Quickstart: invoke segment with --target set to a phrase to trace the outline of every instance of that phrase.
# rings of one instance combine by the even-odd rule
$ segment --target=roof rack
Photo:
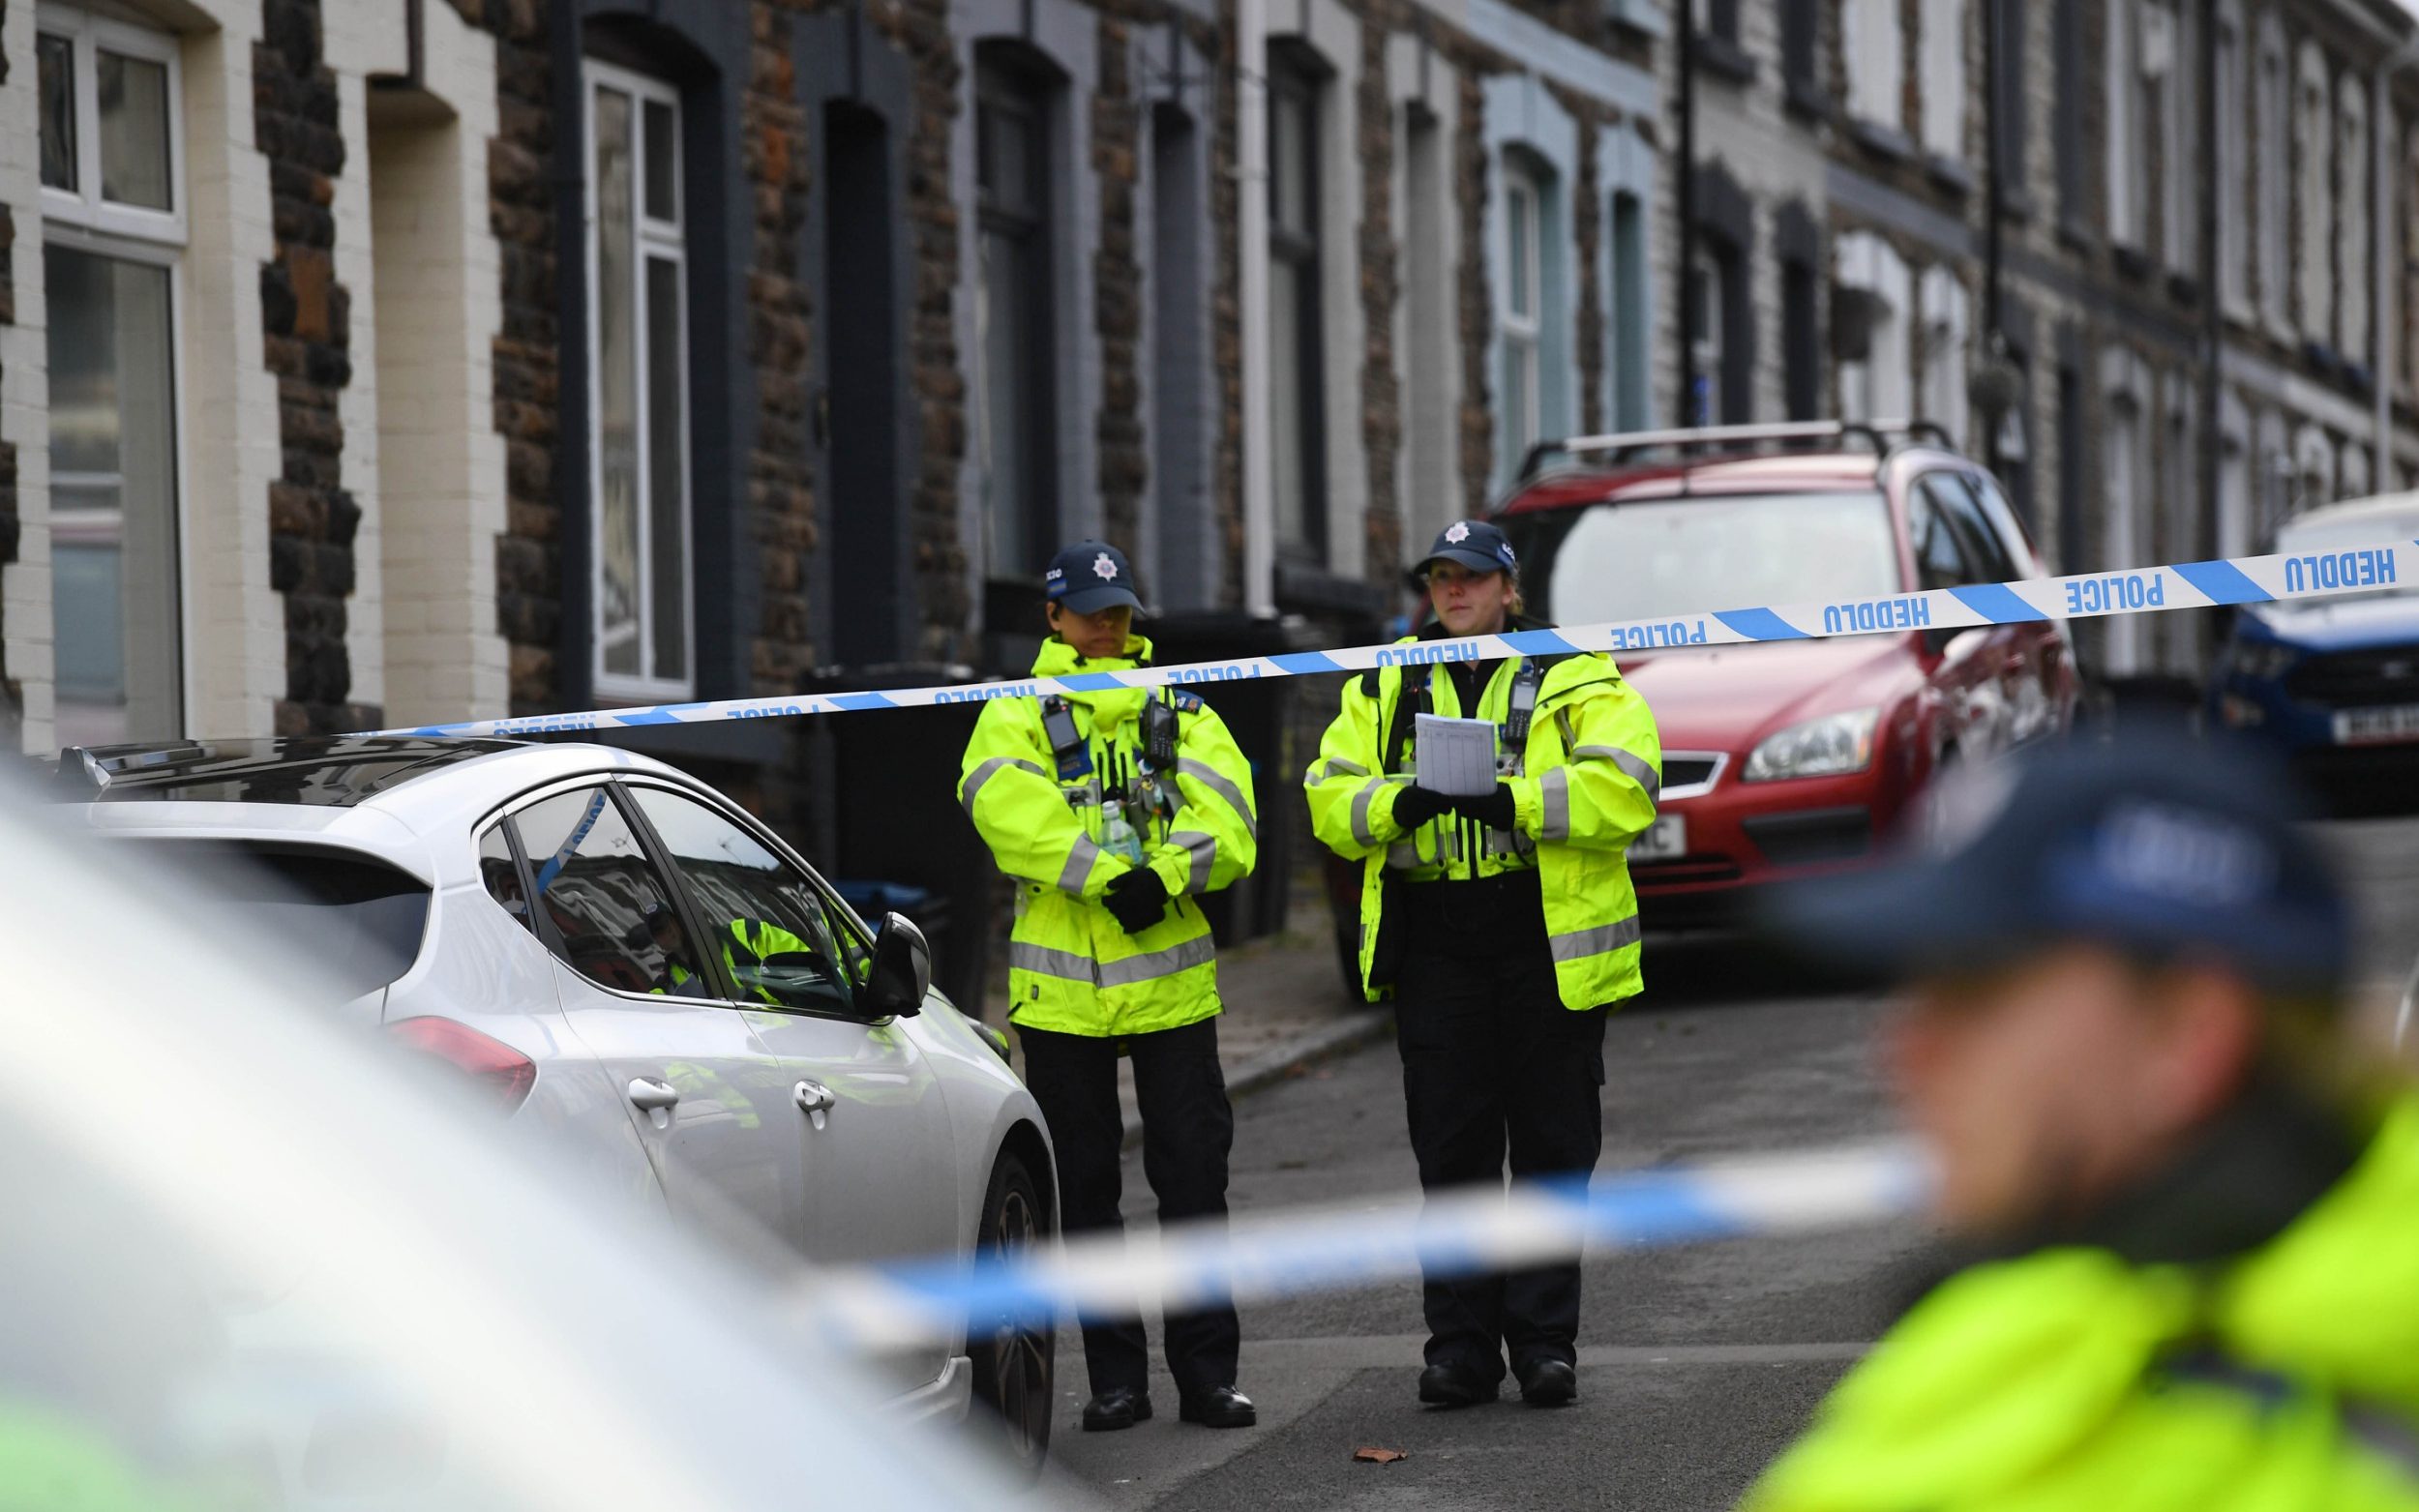
[[[1657,430],[1544,440],[1534,444],[1524,456],[1519,474],[1523,482],[1538,475],[1551,457],[1601,456],[1615,464],[1647,450],[1671,449],[1685,454],[1702,452],[1747,452],[1773,442],[1862,441],[1880,459],[1892,451],[1891,436],[1928,437],[1935,445],[1955,447],[1946,428],[1935,422],[1920,419],[1809,421]]]

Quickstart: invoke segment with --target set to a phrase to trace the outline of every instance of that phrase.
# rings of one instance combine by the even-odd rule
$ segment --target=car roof
[[[1750,493],[1825,492],[1872,489],[1912,461],[1939,465],[1972,465],[1956,453],[1932,447],[1902,447],[1877,458],[1871,451],[1842,450],[1718,457],[1614,466],[1577,464],[1552,469],[1518,486],[1497,510],[1503,517],[1599,503],[1634,502],[1691,496]]]
[[[2299,514],[2282,522],[2278,528],[2282,534],[2309,527],[2328,527],[2392,519],[2419,519],[2419,490],[2386,493],[2323,505]]]
[[[355,843],[397,858],[393,826],[429,839],[461,831],[517,794],[559,781],[591,775],[646,773],[687,783],[677,769],[636,753],[587,742],[535,743],[487,739],[349,736],[173,743],[68,752],[63,783],[76,780],[71,764],[86,757],[103,764],[109,781],[87,810],[92,826],[116,832],[189,832],[229,837],[314,836],[334,844]]]

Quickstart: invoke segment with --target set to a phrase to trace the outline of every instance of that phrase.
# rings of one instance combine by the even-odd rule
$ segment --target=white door
[[[792,1125],[800,1120],[780,1082],[780,1068],[742,1012],[725,1001],[677,910],[675,897],[610,786],[599,785],[546,797],[511,816],[528,872],[539,934],[556,957],[558,997],[572,1032],[620,1090],[676,1219],[744,1257],[760,1260],[777,1251],[765,1238],[782,1230],[796,1177]]]
[[[739,816],[686,791],[633,782],[624,789],[643,815],[687,891],[709,949],[720,956],[744,1017],[777,1063],[780,1088],[791,1099],[791,1133],[800,1180],[785,1206],[785,1238],[820,1263],[851,1262],[953,1253],[961,1244],[959,1156],[939,1079],[903,1023],[869,1020],[856,1005],[869,959],[865,944],[836,916],[805,871],[776,853],[771,841]],[[938,1349],[916,1362],[927,1376],[939,1374],[944,1356]]]

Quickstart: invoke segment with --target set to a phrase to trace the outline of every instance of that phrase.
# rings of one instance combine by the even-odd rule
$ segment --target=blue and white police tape
[[[1783,1235],[1890,1221],[1917,1211],[1930,1189],[1929,1167],[1909,1145],[1894,1142],[1639,1171],[1564,1182],[1515,1183],[1508,1193],[1487,1190],[1358,1209],[1323,1208],[1237,1218],[1230,1224],[1087,1237],[966,1260],[954,1257],[818,1274],[801,1298],[806,1323],[841,1347],[876,1352],[950,1340],[970,1319],[1015,1322],[1049,1320],[1069,1310],[1091,1318],[1132,1318],[1227,1300],[1242,1305],[1431,1275],[1468,1275],[1574,1260],[1592,1244],[1637,1248],[1754,1235]]]
[[[2104,616],[2310,598],[2419,584],[2419,541],[2396,541],[2319,553],[2267,555],[1821,602],[1716,610],[1398,645],[1375,645],[1039,678],[892,690],[686,702],[435,725],[379,731],[392,736],[517,736],[957,704],[1046,694],[1346,672],[1412,662],[1452,662],[1579,651],[1622,652],[1696,645],[1746,643]]]

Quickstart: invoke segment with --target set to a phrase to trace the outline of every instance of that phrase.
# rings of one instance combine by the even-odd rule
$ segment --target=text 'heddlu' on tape
[[[1240,1305],[1430,1276],[1467,1275],[1575,1260],[1591,1246],[1638,1248],[1755,1235],[1775,1236],[1889,1222],[1917,1212],[1931,1189],[1930,1168],[1910,1145],[1893,1142],[1632,1171],[1368,1206],[1269,1213],[1211,1227],[1189,1226],[1091,1237],[974,1258],[951,1257],[818,1273],[798,1298],[807,1324],[838,1346],[876,1352],[953,1340],[971,1319],[985,1323],[1047,1321],[1069,1310],[1095,1319],[1134,1318],[1228,1301]]]
[[[1356,671],[1389,666],[1594,651],[1613,652],[1801,639],[1926,629],[1953,629],[2253,604],[2419,586],[2419,541],[2398,541],[2321,553],[2278,554],[1910,592],[1850,601],[1748,608],[1403,644],[1373,645],[1050,677],[892,690],[685,702],[401,727],[375,733],[423,737],[528,736],[747,719],[796,717],[982,702],[999,698]]]

